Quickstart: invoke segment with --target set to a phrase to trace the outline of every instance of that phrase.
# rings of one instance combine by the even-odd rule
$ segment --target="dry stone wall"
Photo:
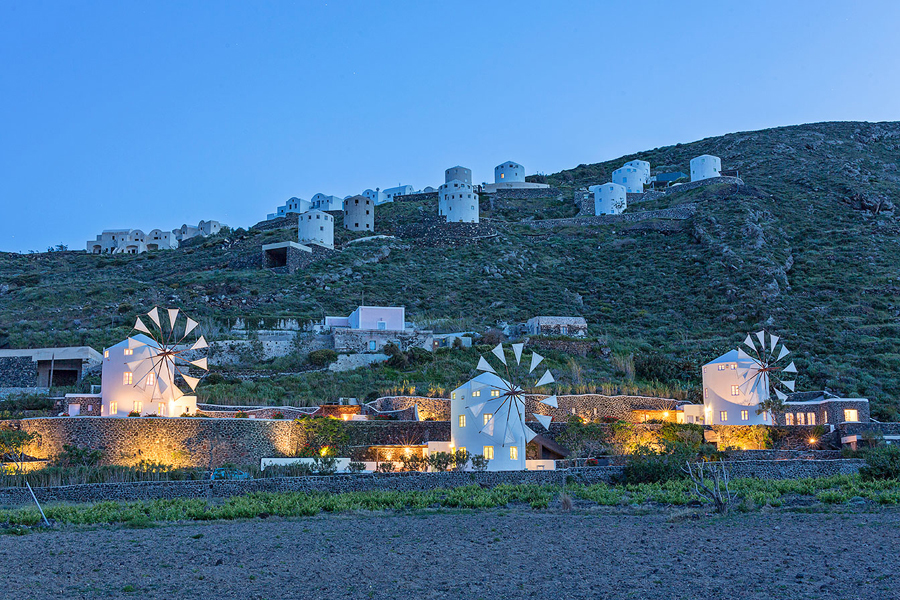
[[[27,388],[35,386],[38,380],[37,363],[29,356],[17,357],[0,357],[0,388]]]
[[[696,204],[690,203],[666,209],[626,213],[615,215],[581,216],[570,218],[537,220],[527,222],[532,228],[543,229],[569,225],[584,226],[603,225],[621,223],[634,223],[650,219],[684,220],[693,216],[697,208]]]

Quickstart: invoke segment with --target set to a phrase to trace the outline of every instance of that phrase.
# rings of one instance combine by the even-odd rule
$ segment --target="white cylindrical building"
[[[495,183],[521,182],[525,182],[525,170],[523,166],[512,161],[508,161],[495,167]]]
[[[458,181],[472,185],[472,173],[471,169],[460,166],[456,166],[445,170],[445,183],[449,183],[453,181]]]
[[[637,169],[644,174],[643,181],[644,185],[645,184],[649,183],[650,177],[650,164],[648,161],[635,160],[625,163],[624,167],[632,167]]]
[[[458,180],[453,180],[439,186],[439,215],[444,216],[448,222],[478,223],[480,214],[479,207],[479,198],[471,183]]]
[[[691,181],[698,181],[721,176],[721,158],[710,155],[702,155],[690,160]]]
[[[626,188],[622,185],[610,182],[600,185],[590,186],[589,191],[593,193],[594,203],[594,214],[598,215],[621,214],[627,207],[627,201]]]
[[[305,244],[313,244],[332,249],[334,248],[334,228],[333,217],[327,213],[317,210],[311,210],[298,215],[298,242]]]
[[[772,415],[767,412],[757,413],[758,406],[768,397],[768,386],[749,385],[741,375],[756,364],[750,359],[742,357],[738,350],[732,350],[702,367],[704,414],[703,422],[707,425],[773,425]]]
[[[361,195],[358,195],[344,200],[344,205],[343,222],[344,228],[353,231],[359,231],[374,232],[375,216],[375,204],[372,199]]]
[[[644,172],[634,167],[624,166],[612,172],[612,182],[624,186],[627,193],[643,193],[644,177]]]

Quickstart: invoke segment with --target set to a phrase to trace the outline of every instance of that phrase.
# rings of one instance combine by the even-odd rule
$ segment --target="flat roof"
[[[0,358],[5,357],[30,357],[34,361],[51,360],[71,360],[76,359],[102,361],[102,356],[98,351],[90,347],[84,346],[77,347],[42,348],[24,349],[6,349],[0,350]]]
[[[307,246],[291,241],[284,241],[286,242],[281,242],[263,245],[261,250],[265,251],[278,249],[291,247],[301,251],[312,252],[311,248]]]

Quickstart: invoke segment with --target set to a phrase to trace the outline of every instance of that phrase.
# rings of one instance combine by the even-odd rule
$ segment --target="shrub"
[[[336,467],[337,460],[334,456],[325,454],[327,455],[321,455],[313,457],[313,470],[318,475],[333,475],[337,470],[337,465]]]
[[[381,473],[389,473],[395,470],[393,462],[388,461],[384,462],[380,462],[376,468],[376,472]]]
[[[283,413],[279,412],[275,412],[272,416],[272,419],[283,419],[285,418]]]
[[[234,418],[249,418],[249,416],[247,412],[242,411],[238,411],[234,416]]]
[[[428,464],[434,471],[443,472],[447,471],[454,462],[455,455],[450,453],[442,452],[436,452],[429,455],[428,460]]]
[[[308,358],[309,363],[315,366],[322,367],[327,366],[336,361],[338,358],[336,351],[329,349],[321,349],[309,353]]]
[[[475,455],[471,457],[471,462],[473,470],[477,472],[483,472],[487,470],[489,459],[487,459],[482,455]]]
[[[868,481],[892,479],[900,479],[900,446],[890,445],[883,446],[874,448],[868,451],[865,456],[866,465],[860,469],[860,475],[863,480]]]
[[[63,452],[58,455],[55,463],[60,466],[95,466],[101,459],[104,453],[100,450],[94,449],[67,444],[63,446]]]
[[[359,461],[350,461],[348,465],[348,470],[352,473],[360,473],[366,470],[366,466],[363,462]]]
[[[422,471],[426,470],[428,466],[428,462],[426,458],[418,454],[402,455],[401,462],[401,470],[406,471]]]
[[[688,461],[694,459],[694,452],[684,444],[672,444],[664,441],[660,451],[643,445],[637,447],[624,466],[622,474],[617,479],[619,483],[629,484],[652,483],[660,483],[672,480],[685,478],[686,474],[682,469]]]
[[[455,453],[451,454],[452,460],[452,467],[454,471],[464,471],[470,459],[470,454],[465,450],[455,450]]]
[[[130,417],[141,417],[140,412],[136,411],[130,411],[127,416]]]

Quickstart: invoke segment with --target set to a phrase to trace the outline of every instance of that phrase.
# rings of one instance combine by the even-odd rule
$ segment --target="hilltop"
[[[491,234],[479,240],[426,243],[403,235],[413,223],[425,226],[436,211],[436,201],[394,203],[378,207],[376,233],[396,233],[398,238],[353,244],[293,275],[280,275],[255,267],[263,243],[295,238],[296,230],[239,230],[175,250],[132,256],[91,256],[81,252],[0,255],[0,324],[13,347],[87,344],[100,348],[126,336],[136,314],[155,305],[178,306],[201,318],[213,337],[236,317],[293,317],[319,320],[323,314],[347,314],[360,303],[406,305],[409,319],[438,330],[478,330],[543,314],[582,315],[612,354],[586,357],[586,376],[621,380],[632,375],[628,360],[639,362],[647,379],[699,382],[698,365],[737,345],[747,332],[765,327],[786,339],[802,372],[797,389],[830,389],[836,393],[871,397],[874,418],[900,418],[900,354],[896,343],[900,327],[900,123],[837,122],[736,133],[647,151],[531,179],[548,183],[561,191],[561,198],[482,201],[482,216]],[[707,153],[720,156],[725,169],[738,169],[745,185],[720,184],[679,192],[628,207],[633,212],[692,205],[690,217],[581,226],[565,220],[549,227],[533,228],[531,220],[572,217],[578,212],[571,198],[576,189],[608,181],[611,171],[630,159],[649,160],[654,171],[686,170],[691,157]],[[338,244],[360,236],[336,229]],[[580,359],[574,359],[567,376],[574,382]]]

